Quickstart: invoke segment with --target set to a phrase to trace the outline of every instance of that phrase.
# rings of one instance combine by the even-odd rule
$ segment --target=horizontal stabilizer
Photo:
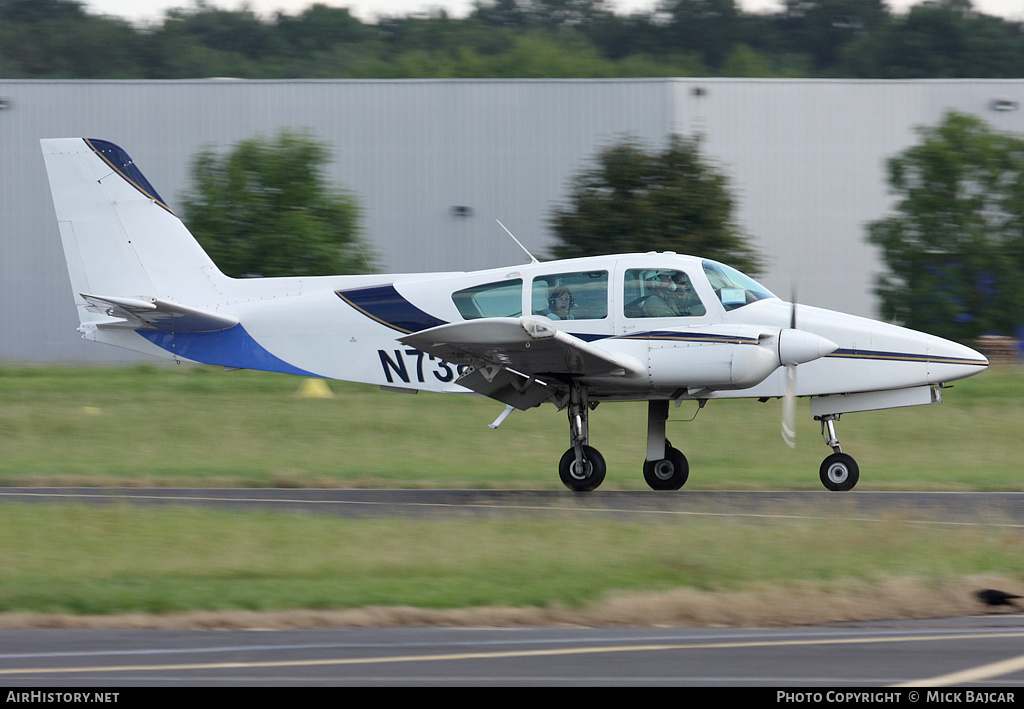
[[[235,326],[240,322],[237,318],[199,310],[154,297],[138,297],[132,298],[90,295],[82,293],[81,297],[88,303],[87,309],[123,320],[96,324],[100,328],[150,329],[167,332],[209,332],[225,330]]]

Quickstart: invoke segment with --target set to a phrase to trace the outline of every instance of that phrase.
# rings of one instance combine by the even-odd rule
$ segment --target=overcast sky
[[[236,10],[246,5],[259,14],[269,16],[280,10],[292,16],[318,1],[323,4],[349,8],[355,16],[364,21],[371,21],[380,15],[395,15],[402,16],[434,7],[444,7],[452,16],[462,16],[472,8],[472,0],[209,0],[209,5],[226,9]],[[159,21],[167,9],[194,6],[193,0],[87,0],[83,2],[92,12],[123,17],[133,21]],[[973,0],[974,7],[987,14],[1001,16],[1016,20],[1024,20],[1024,0]],[[657,4],[657,0],[611,0],[611,4],[620,13],[649,9]],[[782,5],[776,0],[738,0],[741,7],[749,11],[776,9]],[[889,6],[901,11],[917,3],[921,0],[886,0]]]

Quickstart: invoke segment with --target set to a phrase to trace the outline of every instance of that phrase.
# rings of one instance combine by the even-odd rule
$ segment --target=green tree
[[[882,0],[784,0],[785,11],[778,16],[777,22],[785,37],[785,44],[790,51],[810,54],[816,70],[827,70],[836,64],[842,49],[858,37],[871,36],[887,23],[889,16],[886,6]]]
[[[659,5],[666,21],[663,33],[665,46],[698,53],[703,57],[705,64],[718,69],[736,42],[741,41],[741,12],[735,0],[669,0]]]
[[[1021,23],[1008,21],[976,12],[969,0],[940,0],[913,6],[905,17],[896,18],[879,27],[876,32],[864,34],[844,47],[838,73],[845,76],[901,79],[905,78],[990,77],[1019,77],[1024,69],[1024,37]]]
[[[473,17],[491,25],[531,28],[542,27],[552,29],[568,28],[572,29],[587,28],[606,19],[613,14],[610,8],[610,3],[605,0],[493,0],[487,3],[478,1],[474,3]]]
[[[889,186],[898,199],[894,213],[868,225],[868,241],[880,247],[888,272],[879,276],[876,291],[881,298],[883,315],[910,327],[965,342],[984,334],[1012,335],[1024,322],[1024,161],[1024,138],[995,131],[979,118],[950,111],[938,126],[918,128],[921,143],[888,160]]]
[[[729,54],[724,60],[720,72],[721,76],[736,77],[772,77],[775,73],[768,63],[768,58],[744,44],[734,44]]]
[[[0,0],[0,66],[7,67],[1,74],[7,77],[64,78],[130,78],[137,73],[135,58],[143,42],[130,24],[122,20],[86,14],[80,3],[66,0]]]
[[[371,266],[359,233],[359,207],[353,195],[328,185],[323,167],[328,157],[328,149],[307,135],[283,130],[272,140],[254,138],[242,141],[223,157],[210,150],[202,150],[193,161],[192,172],[193,187],[183,198],[183,218],[220,269],[231,277],[310,275],[330,275],[365,271]]]
[[[760,260],[734,217],[735,204],[725,175],[701,155],[701,138],[673,135],[663,151],[649,152],[634,140],[625,140],[601,151],[594,166],[573,177],[568,205],[554,210],[549,223],[560,243],[553,249],[556,257],[572,257],[624,252],[671,251],[717,259],[753,274],[759,272]]]

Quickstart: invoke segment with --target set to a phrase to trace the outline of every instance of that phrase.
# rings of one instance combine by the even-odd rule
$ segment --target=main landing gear
[[[836,436],[834,422],[840,418],[838,414],[814,417],[821,422],[822,435],[825,441],[833,450],[833,454],[825,458],[820,467],[819,474],[822,484],[828,489],[834,491],[847,491],[852,489],[857,483],[859,479],[859,466],[851,456],[842,452],[839,441]]]
[[[597,406],[589,402],[586,386],[574,382],[570,390],[568,408],[571,447],[564,453],[559,463],[559,476],[564,485],[573,491],[590,491],[596,489],[604,480],[606,473],[606,464],[600,453],[589,445],[589,411]],[[665,439],[665,431],[669,413],[669,401],[649,401],[647,454],[643,469],[644,478],[648,485],[655,490],[677,490],[683,486],[688,477],[689,467],[685,456]]]
[[[592,491],[601,485],[606,476],[607,468],[604,458],[597,450],[589,445],[589,412],[598,405],[589,401],[586,385],[572,382],[567,404],[571,445],[558,462],[560,479],[567,488],[574,491]],[[643,467],[644,479],[651,488],[657,490],[678,490],[687,482],[689,471],[687,458],[666,439],[666,424],[669,417],[669,401],[665,400],[648,401],[647,455]],[[842,452],[835,428],[839,413],[815,417],[820,421],[823,439],[834,451],[821,464],[819,474],[822,484],[831,491],[847,491],[853,489],[859,480],[859,466],[851,456]]]
[[[604,480],[606,473],[606,463],[600,453],[589,445],[589,411],[597,405],[589,403],[586,387],[573,381],[570,391],[568,409],[571,447],[564,453],[559,463],[559,476],[564,485],[573,491],[590,491],[596,489]]]
[[[647,454],[643,469],[644,478],[648,485],[654,490],[678,490],[683,486],[688,478],[689,467],[688,462],[683,454],[666,440],[666,425],[669,415],[669,401],[648,401],[648,429]]]

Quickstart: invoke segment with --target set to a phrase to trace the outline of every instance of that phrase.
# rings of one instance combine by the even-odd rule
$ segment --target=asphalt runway
[[[455,628],[430,627],[220,631],[95,629],[0,630],[0,685],[7,687],[124,690],[123,700],[144,687],[373,685],[388,686],[705,686],[761,688],[767,701],[788,702],[764,688],[790,687],[823,692],[820,700],[847,703],[878,701],[883,687],[904,703],[927,700],[963,702],[1004,700],[1024,683],[1024,614],[1005,612],[958,618],[821,625],[792,628],[592,628],[577,627]],[[322,514],[383,516],[583,514],[665,518],[673,516],[811,516],[835,520],[884,518],[895,513],[927,525],[1024,526],[1024,493],[751,492],[596,492],[584,495],[557,491],[60,488],[0,488],[0,502],[172,505],[206,506],[230,509],[263,509]],[[902,685],[946,688],[913,698]],[[828,698],[827,691],[870,693]]]
[[[904,686],[942,688],[942,701],[976,701],[980,693],[1005,695],[1024,685],[1024,616],[1000,616],[890,623],[864,623],[791,629],[467,628],[328,629],[275,631],[18,630],[0,632],[0,686],[90,689],[106,692],[121,691],[118,703],[136,696],[131,690],[145,687],[432,686],[650,686],[785,687],[821,692],[855,693],[861,699],[839,698],[832,701],[851,703],[882,700],[884,692],[906,704],[915,701]],[[777,692],[765,690],[764,699],[777,700]],[[917,700],[929,697],[922,688]]]
[[[668,518],[675,516],[772,517],[794,516],[835,520],[846,519],[879,519],[895,515],[924,524],[1006,526],[1024,526],[1024,493],[866,492],[793,491],[789,492],[739,491],[597,491],[583,494],[566,491],[494,490],[397,490],[254,488],[0,488],[0,502],[183,505],[240,510],[259,509],[353,516],[434,516],[561,513],[570,512],[604,515],[645,516]]]

